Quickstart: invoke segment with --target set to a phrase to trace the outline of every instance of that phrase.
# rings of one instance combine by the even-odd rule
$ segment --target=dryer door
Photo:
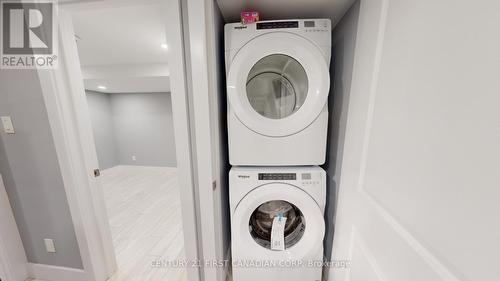
[[[232,218],[232,239],[236,246],[232,251],[240,258],[265,258],[271,260],[296,259],[298,260],[304,257],[313,257],[318,255],[321,259],[325,225],[323,215],[319,206],[311,196],[296,186],[282,183],[274,183],[261,186],[253,190],[242,199],[237,206]],[[273,218],[280,215],[287,218],[284,233],[285,251],[271,251],[271,235]]]
[[[229,102],[236,116],[245,126],[259,134],[274,137],[280,137],[294,134],[306,128],[317,118],[327,102],[330,83],[328,66],[320,49],[308,40],[297,35],[283,32],[277,32],[259,36],[247,43],[236,55],[232,62],[227,78],[227,90]]]

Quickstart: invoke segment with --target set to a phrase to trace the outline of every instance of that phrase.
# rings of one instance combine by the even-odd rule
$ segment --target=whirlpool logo
[[[238,178],[247,179],[251,177],[248,175],[239,175],[237,176]]]
[[[23,69],[32,69],[36,68],[49,69],[56,67],[57,57],[57,34],[56,5],[54,1],[38,1],[34,2],[22,1],[1,1],[0,9],[1,19],[1,51],[0,68]]]

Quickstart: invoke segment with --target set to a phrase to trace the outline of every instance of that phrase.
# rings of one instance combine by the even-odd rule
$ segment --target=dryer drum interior
[[[261,59],[253,66],[248,75],[246,85],[247,97],[253,109],[263,116],[272,119],[281,119],[290,115],[299,110],[304,103],[306,99],[308,88],[308,78],[306,72],[301,64],[296,60],[289,56],[281,54],[272,54]]]
[[[274,201],[269,201],[260,205],[251,215],[249,223],[249,230],[254,240],[263,247],[270,249],[272,226],[274,218],[280,215],[287,218],[285,226],[285,249],[289,248],[299,242],[303,235],[305,230],[305,220],[301,211],[294,205],[286,201],[276,200]]]

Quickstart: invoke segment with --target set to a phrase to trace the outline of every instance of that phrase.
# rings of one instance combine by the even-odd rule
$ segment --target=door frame
[[[85,280],[94,281],[104,281],[116,271],[116,260],[102,190],[92,190],[93,184],[90,179],[96,166],[95,159],[89,159],[89,154],[96,154],[88,148],[95,150],[82,77],[71,18],[66,10],[82,5],[87,8],[95,3],[74,3],[59,6],[59,70],[55,71],[38,70],[38,73],[65,188],[85,273]],[[186,75],[181,6],[180,0],[163,2],[159,1],[148,1],[162,4],[166,20],[165,25],[169,46],[167,53],[169,57],[169,66],[180,71],[171,71],[170,81],[171,85],[174,122],[174,129],[179,177],[184,240],[186,260],[199,260],[198,243],[198,233],[193,166],[193,156],[191,144],[191,128],[189,120],[189,108],[186,84]],[[189,281],[200,281],[199,268],[189,267],[187,273]],[[135,1],[118,1],[110,0],[106,2],[116,8],[122,5],[131,5]]]

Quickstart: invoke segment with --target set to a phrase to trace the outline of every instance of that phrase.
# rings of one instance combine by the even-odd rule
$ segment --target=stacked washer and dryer
[[[225,53],[227,77],[229,159],[232,166],[229,185],[232,244],[233,281],[269,281],[273,280],[302,281],[320,281],[322,273],[323,245],[325,230],[324,214],[326,202],[326,172],[318,166],[325,163],[328,119],[328,98],[330,86],[329,68],[331,52],[331,23],[329,19],[263,21],[250,24],[233,23],[225,25]]]

